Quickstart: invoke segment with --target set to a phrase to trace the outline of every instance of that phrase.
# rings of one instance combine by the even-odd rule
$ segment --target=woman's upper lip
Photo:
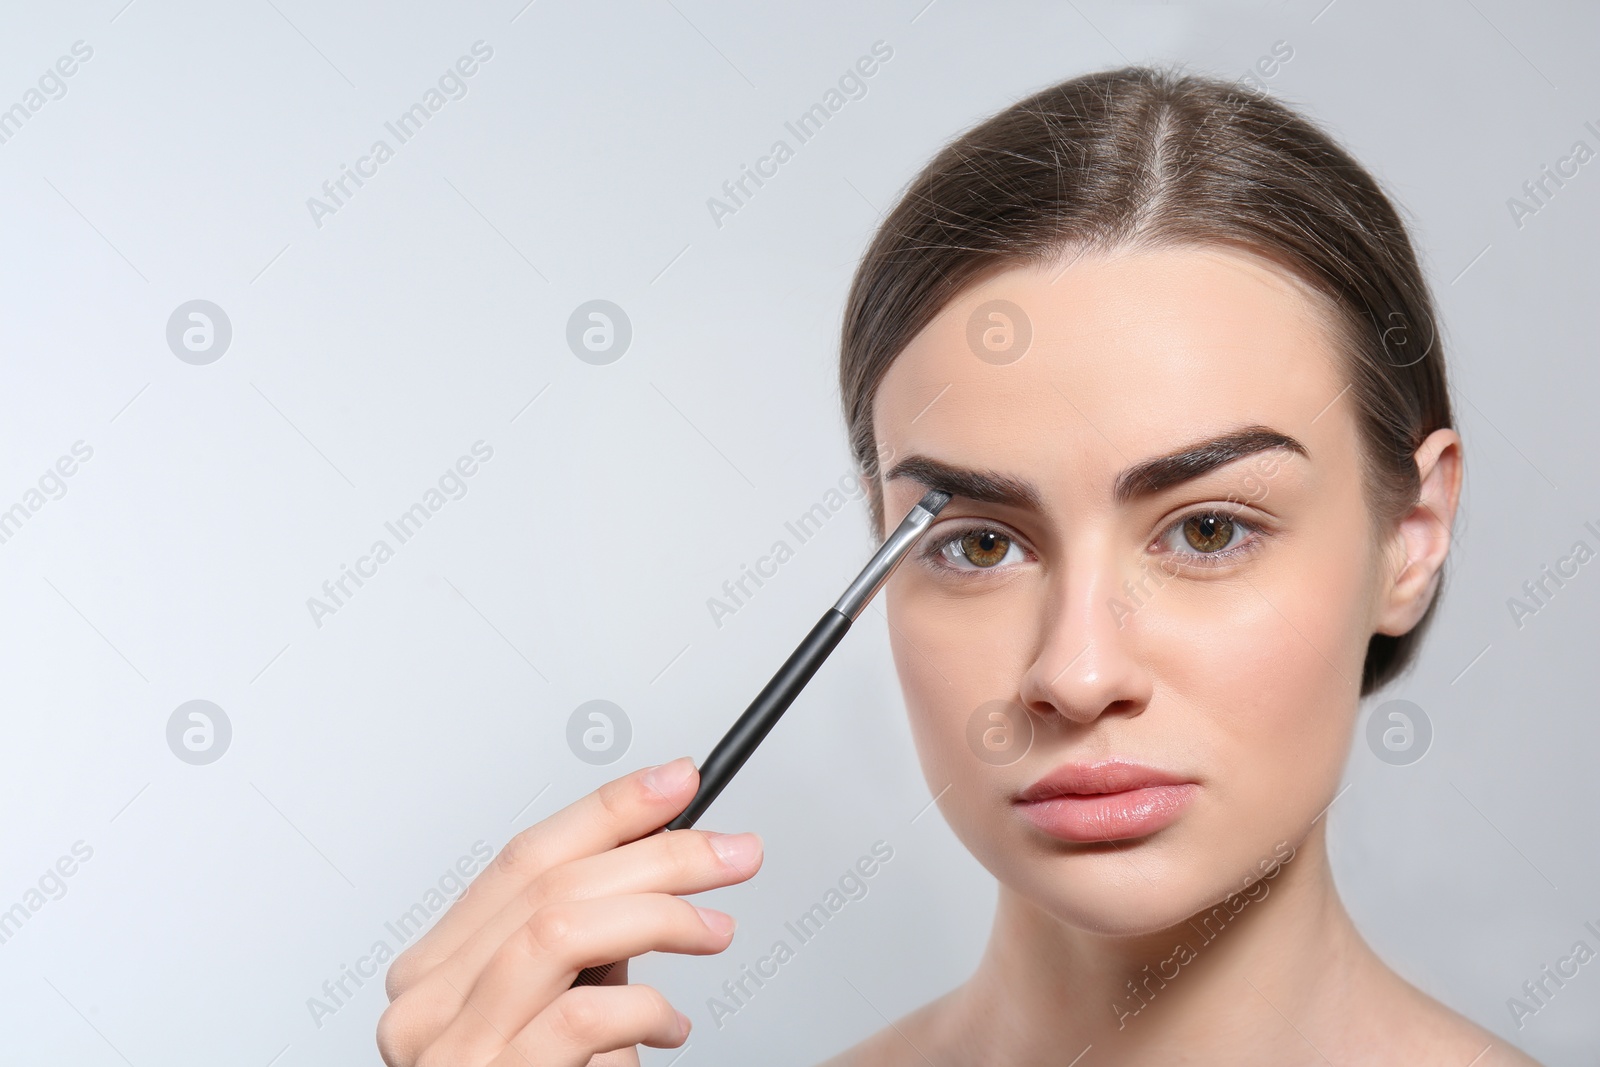
[[[1114,793],[1154,786],[1182,784],[1192,782],[1192,778],[1122,759],[1108,759],[1089,763],[1070,763],[1062,765],[1016,794],[1013,800],[1018,803],[1027,803],[1067,795],[1086,795]]]

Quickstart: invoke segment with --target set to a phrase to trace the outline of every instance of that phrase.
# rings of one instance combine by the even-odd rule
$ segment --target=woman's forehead
[[[1168,444],[1179,445],[1212,428],[1251,424],[1278,426],[1303,440],[1317,436],[1318,418],[1346,387],[1327,315],[1298,282],[1266,261],[1231,249],[1185,247],[1078,259],[1067,267],[1022,267],[1001,272],[963,294],[912,340],[886,373],[873,405],[878,440],[898,451],[945,446],[990,450],[1000,445],[1058,450],[1066,439],[1114,458],[1137,459]]]

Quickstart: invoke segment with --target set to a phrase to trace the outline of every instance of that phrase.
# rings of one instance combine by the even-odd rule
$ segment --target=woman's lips
[[[1097,842],[1139,837],[1154,833],[1175,821],[1199,790],[1198,783],[1151,786],[1112,793],[1062,795],[1043,800],[1014,802],[1017,810],[1039,830],[1064,840],[1078,842]]]
[[[1173,823],[1199,792],[1199,784],[1174,774],[1116,758],[1090,764],[1066,764],[1015,795],[1012,802],[1021,815],[1041,831],[1070,842],[1098,842],[1141,837],[1155,832]]]

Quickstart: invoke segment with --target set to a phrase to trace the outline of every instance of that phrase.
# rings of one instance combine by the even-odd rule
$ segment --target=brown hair
[[[1430,432],[1454,425],[1434,305],[1403,222],[1376,180],[1316,124],[1260,90],[1171,68],[1128,67],[1071,78],[1015,103],[947,144],[912,181],[878,229],[854,276],[841,327],[840,389],[852,453],[867,482],[874,536],[881,536],[883,501],[872,415],[874,396],[888,368],[905,346],[965,289],[1005,268],[1058,261],[1063,255],[1199,244],[1242,246],[1296,275],[1326,307],[1345,361],[1363,445],[1363,480],[1376,530],[1388,530],[1418,500],[1420,485],[1413,453]],[[1363,668],[1362,697],[1387,683],[1409,665],[1438,602],[1437,594],[1418,624],[1401,637],[1372,634]]]

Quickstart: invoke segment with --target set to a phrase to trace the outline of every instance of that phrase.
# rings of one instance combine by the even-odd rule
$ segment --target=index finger
[[[665,825],[688,805],[698,785],[698,771],[690,757],[685,756],[658,766],[641,768],[610,781],[515,835],[444,915],[418,942],[396,959],[388,984],[391,997],[408,976],[420,975],[447,957],[542,872],[578,858],[600,853],[635,840]]]

